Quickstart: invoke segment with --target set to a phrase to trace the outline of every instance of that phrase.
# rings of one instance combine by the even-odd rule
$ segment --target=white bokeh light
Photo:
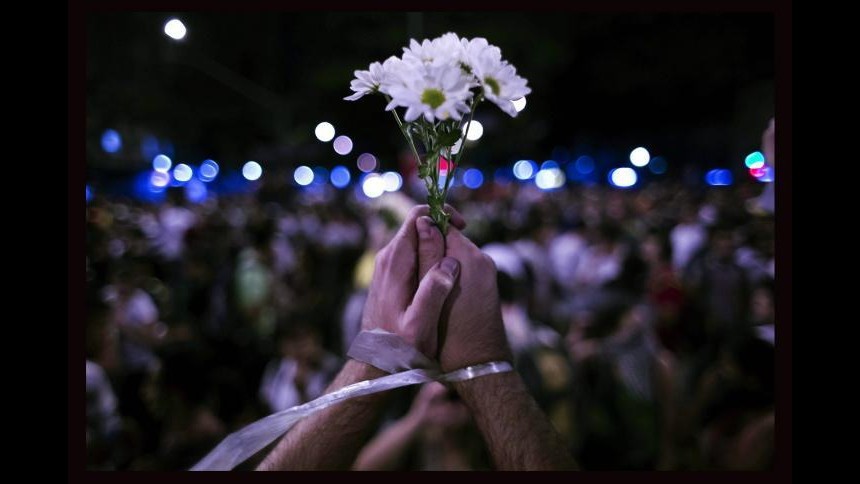
[[[161,188],[166,187],[169,183],[171,179],[169,174],[161,171],[154,171],[151,175],[150,179],[150,183],[155,187]]]
[[[315,131],[315,135],[320,141],[325,142],[331,141],[335,135],[335,128],[331,123],[327,122],[321,122],[316,126]]]
[[[181,40],[186,36],[187,30],[184,24],[179,20],[174,18],[168,21],[164,26],[164,33],[175,40]]]
[[[343,155],[347,155],[352,151],[353,147],[353,141],[348,136],[343,135],[336,137],[333,143],[333,147],[336,153]]]
[[[513,168],[513,172],[515,177],[520,180],[527,180],[531,178],[535,173],[535,165],[533,161],[529,160],[519,160],[514,164]]]
[[[165,173],[168,172],[172,165],[172,162],[170,158],[163,154],[158,154],[160,155],[155,156],[152,162],[153,169],[157,171]]]
[[[484,130],[482,124],[478,121],[472,120],[470,124],[464,125],[463,130],[465,134],[468,126],[468,132],[466,138],[471,141],[475,141],[481,138],[483,134]]]
[[[558,188],[564,185],[566,178],[563,172],[558,168],[546,168],[540,170],[535,177],[535,183],[537,187],[543,190],[548,190]]]
[[[521,112],[526,106],[527,102],[525,97],[524,97],[517,100],[512,101],[513,104],[516,111],[517,112]]]
[[[612,184],[618,187],[625,188],[633,186],[637,181],[638,177],[636,173],[632,168],[623,167],[615,169],[610,172],[610,180]]]
[[[402,184],[402,178],[400,174],[396,172],[389,171],[383,174],[382,177],[384,190],[388,192],[396,192],[401,188]]]
[[[462,138],[461,138],[452,146],[451,150],[451,154],[456,154],[459,152],[462,145]]]
[[[377,198],[385,192],[385,182],[382,176],[375,174],[371,174],[366,176],[362,184],[362,189],[365,195],[370,198]]]
[[[192,169],[187,164],[181,163],[175,166],[173,171],[173,175],[174,179],[180,182],[185,182],[189,181],[192,177],[193,173]]]
[[[262,168],[260,164],[255,161],[249,161],[243,165],[242,171],[243,177],[250,181],[254,181],[260,178],[262,174]]]
[[[310,184],[314,181],[315,175],[313,171],[310,167],[302,165],[296,168],[294,172],[294,179],[296,183],[302,186],[306,186]]]
[[[637,147],[630,153],[629,158],[631,163],[635,166],[639,167],[643,167],[647,165],[650,161],[650,153],[643,147]]]

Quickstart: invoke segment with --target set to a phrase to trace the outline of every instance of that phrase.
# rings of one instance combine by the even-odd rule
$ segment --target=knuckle
[[[453,284],[453,280],[449,276],[445,275],[438,271],[433,271],[431,279],[431,290],[435,293],[446,293],[452,288]]]
[[[412,220],[416,219],[424,213],[429,211],[429,206],[425,204],[420,205],[416,205],[410,209],[407,215],[406,220]]]

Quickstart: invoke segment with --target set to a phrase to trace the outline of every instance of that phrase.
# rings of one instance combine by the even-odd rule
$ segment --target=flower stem
[[[457,167],[459,167],[459,162],[466,147],[466,140],[477,105],[480,103],[483,97],[483,93],[479,93],[472,104],[468,122],[467,122],[465,131],[460,140],[460,148],[456,156],[456,160],[452,161],[452,166],[450,166],[446,177],[444,189],[442,195],[442,201],[446,200],[447,194],[450,184],[450,182]]]
[[[416,163],[422,163],[416,147],[412,138],[408,131],[401,121],[398,114],[397,115],[396,109],[392,109],[391,111],[396,122],[402,133],[409,143],[413,153],[416,159]],[[392,100],[388,95],[384,95],[388,103]]]

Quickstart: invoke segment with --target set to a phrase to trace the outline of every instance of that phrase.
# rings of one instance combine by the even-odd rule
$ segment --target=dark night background
[[[356,142],[350,159],[367,150],[376,153],[385,169],[395,168],[391,160],[404,144],[380,98],[346,102],[353,71],[390,55],[400,55],[409,38],[431,38],[451,30],[468,38],[482,36],[498,46],[532,88],[526,109],[514,120],[485,103],[475,116],[485,126],[485,135],[468,154],[465,162],[482,166],[508,164],[521,158],[568,160],[586,152],[607,166],[625,163],[630,149],[641,144],[670,163],[666,176],[680,176],[682,165],[707,170],[718,166],[743,171],[743,156],[759,147],[762,128],[773,114],[773,20],[771,14],[639,14],[440,12],[314,13],[183,13],[189,34],[179,43],[163,35],[162,26],[172,13],[96,13],[87,17],[87,164],[91,169],[138,170],[150,166],[136,147],[146,134],[169,140],[175,150],[174,160],[197,163],[210,156],[226,167],[238,168],[249,158],[287,167],[313,163],[328,167],[348,161],[314,138],[312,128],[325,119]],[[108,156],[99,148],[99,135],[110,127],[123,135],[123,150]]]

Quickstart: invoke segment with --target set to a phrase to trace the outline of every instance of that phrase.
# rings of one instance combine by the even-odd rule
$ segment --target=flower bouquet
[[[512,117],[516,116],[518,111],[514,104],[531,92],[526,80],[516,74],[516,68],[502,58],[500,49],[483,38],[465,39],[451,32],[431,40],[424,39],[420,44],[412,38],[408,47],[404,47],[402,57],[391,56],[382,63],[374,62],[365,71],[357,70],[350,86],[354,93],[344,99],[354,101],[368,94],[380,94],[387,100],[386,111],[391,111],[398,126],[409,144],[418,164],[418,175],[425,182],[431,218],[443,234],[447,233],[450,214],[444,211],[444,204],[453,174],[465,150],[464,142],[478,104],[486,98]],[[396,108],[405,108],[402,120]],[[419,153],[417,141],[423,146],[423,155]]]

